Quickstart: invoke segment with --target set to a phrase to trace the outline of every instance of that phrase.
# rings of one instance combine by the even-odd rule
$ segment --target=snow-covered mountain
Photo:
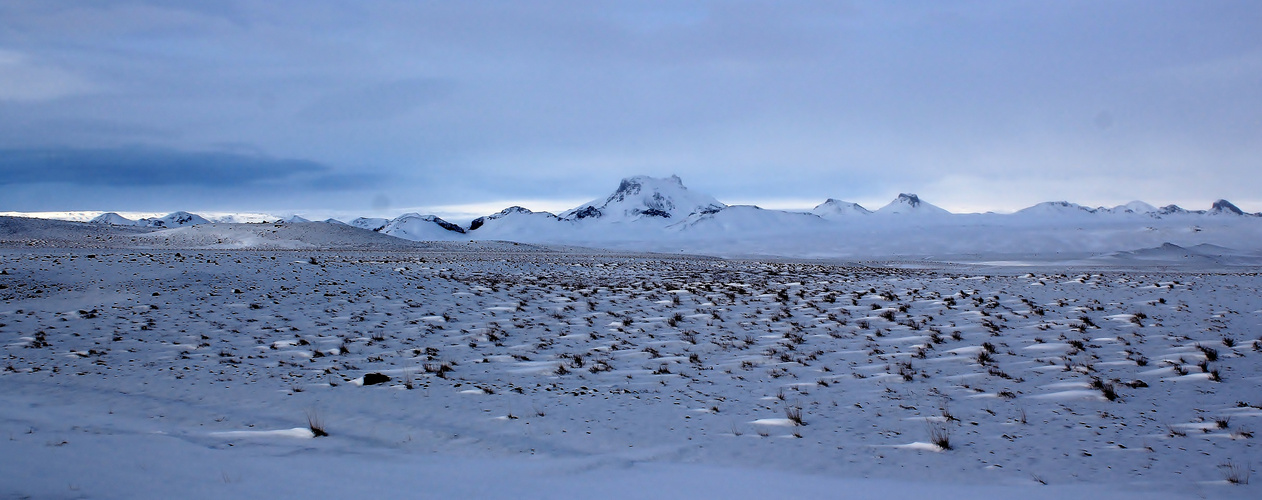
[[[1145,202],[1136,201],[1110,208],[1102,207],[1092,208],[1065,201],[1045,202],[1017,211],[1016,214],[1026,216],[1076,216],[1089,215],[1102,216],[1133,215],[1146,216],[1159,219],[1170,216],[1207,215],[1262,216],[1262,214],[1254,214],[1246,213],[1227,200],[1216,200],[1209,210],[1188,210],[1173,204],[1158,208]]]
[[[598,220],[612,222],[622,222],[649,219],[681,219],[693,213],[717,212],[727,206],[710,196],[691,191],[686,188],[679,177],[673,175],[667,178],[656,178],[645,176],[637,176],[623,179],[615,192],[606,198],[598,199],[562,213],[559,218],[575,220]]]
[[[883,215],[887,214],[906,215],[947,215],[951,213],[946,210],[923,201],[915,194],[905,193],[901,193],[895,199],[885,206],[877,210],[875,213]]]
[[[830,219],[860,215],[867,215],[873,212],[856,203],[829,198],[825,202],[814,207],[810,213],[826,219]]]
[[[575,229],[578,224],[575,220],[561,219],[550,212],[536,212],[515,205],[498,213],[475,219],[470,223],[468,232],[474,238],[484,240],[501,240],[527,242],[572,242],[576,237]]]
[[[137,222],[122,216],[115,212],[106,212],[90,220],[89,223],[100,224],[104,224],[120,226],[133,226],[137,225]]]
[[[432,240],[453,240],[466,232],[464,228],[433,215],[423,215],[416,213],[408,213],[392,219],[359,217],[351,221],[348,225],[413,241]],[[335,223],[342,223],[334,219],[330,219],[324,222]]]
[[[684,221],[668,226],[692,238],[715,236],[726,236],[749,239],[787,233],[809,234],[815,232],[826,232],[832,227],[820,216],[813,214],[764,209],[750,205],[732,205],[720,211],[706,212],[699,212],[689,215]]]
[[[905,192],[875,213],[855,203],[829,199],[813,208],[810,213],[763,209],[752,206],[729,206],[708,195],[689,190],[676,175],[665,178],[640,176],[624,178],[610,195],[556,215],[516,206],[475,219],[465,228],[433,215],[410,213],[391,219],[362,217],[350,221],[350,226],[408,240],[499,240],[523,243],[573,245],[623,250],[683,252],[725,256],[775,255],[786,256],[884,258],[911,256],[994,255],[1088,255],[1158,247],[1166,243],[1186,248],[1209,243],[1256,253],[1262,249],[1262,215],[1246,213],[1227,200],[1218,200],[1207,210],[1190,211],[1174,205],[1157,208],[1140,200],[1111,207],[1092,208],[1066,201],[1043,202],[1011,214],[954,214]],[[205,217],[178,211],[165,217],[136,220],[137,227],[154,229],[206,223]],[[126,225],[132,221],[113,212],[95,218],[99,225]],[[292,217],[287,222],[299,222],[307,219]],[[332,218],[327,223],[344,224]]]
[[[1140,215],[1152,214],[1158,212],[1157,208],[1149,204],[1142,201],[1133,201],[1126,204],[1117,206],[1107,210],[1108,212],[1116,214],[1142,214]]]
[[[1016,215],[1027,216],[1077,216],[1093,214],[1097,213],[1097,209],[1094,209],[1077,204],[1065,201],[1053,201],[1040,203],[1015,212]]]
[[[495,214],[477,218],[471,221],[468,230],[473,231],[489,225],[498,225],[497,222],[507,219],[531,218],[554,222],[558,220],[557,216],[548,212],[534,212],[521,206],[514,206],[505,209]]]
[[[408,213],[389,221],[379,232],[404,239],[417,241],[432,240],[450,240],[464,234],[465,230],[459,226],[451,223],[433,215],[423,215],[415,213]]]
[[[390,219],[384,218],[376,218],[360,217],[350,221],[349,225],[355,227],[372,231],[382,231],[390,221]]]
[[[1211,208],[1207,213],[1207,215],[1246,215],[1243,211],[1230,202],[1224,199],[1221,199],[1214,202]],[[1257,214],[1248,214],[1252,216]]]
[[[144,218],[136,221],[136,225],[159,228],[166,228],[210,223],[210,221],[199,215],[183,211],[178,211],[159,218]]]

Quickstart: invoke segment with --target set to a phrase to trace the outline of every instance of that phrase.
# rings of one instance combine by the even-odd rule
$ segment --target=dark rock
[[[603,214],[600,210],[592,206],[587,206],[580,210],[573,213],[572,216],[574,219],[597,218],[601,217]]]
[[[392,379],[388,376],[380,373],[369,373],[364,375],[363,380],[363,385],[366,386],[380,384],[389,382]]]

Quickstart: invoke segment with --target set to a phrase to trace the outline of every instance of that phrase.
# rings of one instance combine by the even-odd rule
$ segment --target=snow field
[[[1262,421],[1259,280],[1251,273],[1096,272],[962,275],[956,271],[579,253],[136,250],[40,250],[0,251],[0,428],[4,469],[26,471],[0,479],[4,495],[157,497],[172,491],[143,480],[178,463],[189,465],[177,475],[208,497],[264,493],[290,481],[330,496],[365,476],[400,487],[416,484],[400,471],[424,474],[443,492],[509,496],[478,484],[501,470],[505,489],[523,485],[581,492],[584,484],[644,477],[690,492],[696,484],[660,471],[678,466],[745,496],[752,476],[820,498],[840,487],[912,497],[928,490],[961,497],[1000,487],[998,496],[1131,493],[1145,497],[1252,497],[1258,486],[1227,484],[1232,467],[1249,472],[1261,462],[1254,434]],[[313,439],[307,415],[316,415],[330,436]],[[452,464],[478,464],[482,473],[457,472]],[[391,380],[368,385],[375,373]]]

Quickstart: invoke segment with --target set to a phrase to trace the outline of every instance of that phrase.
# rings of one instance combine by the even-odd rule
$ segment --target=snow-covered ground
[[[412,243],[348,226],[315,223],[284,225],[201,225],[154,232],[130,228],[86,233],[75,246],[75,225],[9,229],[0,267],[0,498],[422,497],[467,498],[878,498],[1258,498],[1258,480],[1239,485],[1262,464],[1256,433],[1262,430],[1262,295],[1256,269],[1200,260],[1215,273],[1165,268],[1189,251],[1203,257],[1226,252],[1215,247],[1159,247],[1087,261],[1079,268],[1044,261],[1034,268],[920,262],[915,268],[617,253],[499,243]],[[364,233],[381,239],[355,246]]]

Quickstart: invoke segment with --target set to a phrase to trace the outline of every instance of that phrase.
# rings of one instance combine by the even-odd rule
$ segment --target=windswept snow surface
[[[347,226],[301,223],[265,226],[269,240],[307,241],[330,228],[405,244],[366,251],[0,248],[0,498],[206,498],[257,497],[626,498],[1257,498],[1262,420],[1262,294],[1254,272],[1020,272],[951,266],[911,269],[554,250],[504,243],[415,243]],[[184,226],[167,232],[206,235],[256,224]],[[1224,251],[1209,246],[1155,251],[1207,255]],[[740,218],[775,223],[778,215],[734,207],[757,215]],[[1229,483],[1253,474],[1252,484]]]

